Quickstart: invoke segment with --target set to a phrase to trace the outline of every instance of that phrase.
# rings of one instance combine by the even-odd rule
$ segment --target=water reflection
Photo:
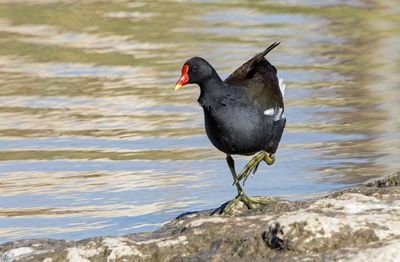
[[[246,188],[251,195],[272,195],[295,199],[313,196],[395,171],[400,154],[400,119],[399,58],[394,55],[400,52],[399,12],[395,1],[373,2],[332,0],[323,2],[307,1],[171,1],[159,3],[148,1],[135,2],[73,1],[0,1],[0,184],[0,242],[19,238],[44,237],[75,239],[100,235],[115,235],[154,229],[181,212],[214,207],[233,197],[235,192],[222,154],[212,147],[204,133],[202,109],[197,106],[198,88],[188,87],[177,93],[172,90],[182,64],[188,57],[199,55],[207,59],[224,78],[244,61],[273,41],[283,42],[269,57],[287,83],[286,99],[288,124],[274,167],[261,167],[256,176],[248,181]],[[238,166],[244,164],[246,157],[237,157]]]

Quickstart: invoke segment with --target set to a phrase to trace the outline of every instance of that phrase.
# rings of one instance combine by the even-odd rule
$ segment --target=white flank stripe
[[[268,109],[264,111],[264,115],[271,115],[269,116],[273,115],[275,110],[273,109],[275,108],[272,108]]]

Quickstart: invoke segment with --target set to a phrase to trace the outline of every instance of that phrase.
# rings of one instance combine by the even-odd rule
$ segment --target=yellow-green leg
[[[235,169],[234,162],[233,158],[229,155],[227,153],[226,159],[236,186],[238,191],[238,194],[235,199],[228,203],[221,211],[222,214],[226,214],[231,215],[236,207],[241,201],[248,209],[252,209],[256,207],[254,206],[258,204],[265,205],[271,203],[270,201],[265,201],[248,197],[244,192],[244,191],[239,182]]]
[[[243,178],[243,185],[253,170],[253,174],[255,173],[261,161],[265,161],[268,165],[272,165],[275,161],[275,157],[274,155],[264,151],[261,151],[251,159],[241,172],[238,177],[234,182],[235,183],[241,181]]]

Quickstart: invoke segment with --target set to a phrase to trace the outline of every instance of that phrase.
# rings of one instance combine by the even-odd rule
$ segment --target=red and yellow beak
[[[177,83],[176,82],[175,91],[176,91],[181,88],[188,83],[189,79],[188,74],[189,66],[186,64],[185,64],[182,69],[182,74]]]

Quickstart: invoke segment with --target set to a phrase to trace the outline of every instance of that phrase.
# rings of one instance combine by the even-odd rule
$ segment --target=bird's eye
[[[194,66],[193,69],[193,71],[197,71],[198,68],[196,67],[198,66]]]

